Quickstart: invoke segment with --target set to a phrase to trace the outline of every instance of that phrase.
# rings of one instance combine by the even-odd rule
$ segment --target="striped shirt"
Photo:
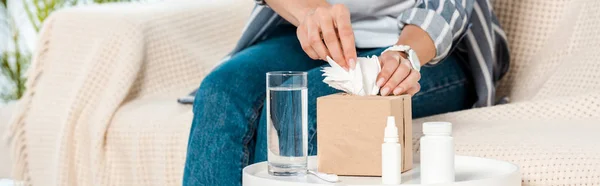
[[[409,24],[418,26],[427,32],[436,45],[436,55],[427,65],[434,65],[442,60],[450,53],[457,52],[462,53],[466,56],[469,69],[473,77],[478,98],[474,106],[479,108],[496,104],[495,91],[495,85],[508,70],[509,62],[509,54],[506,36],[492,10],[490,0],[417,0],[415,6],[405,11],[397,18],[399,27]],[[285,20],[271,9],[265,6],[256,6],[253,11],[240,39],[234,49],[228,56],[233,55],[254,44],[265,39],[276,26]],[[181,103],[193,103],[194,90],[188,97],[178,99]]]

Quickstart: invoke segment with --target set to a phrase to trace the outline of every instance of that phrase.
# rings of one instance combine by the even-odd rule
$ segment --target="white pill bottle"
[[[420,140],[420,152],[421,184],[426,184],[447,183],[454,182],[455,178],[455,171],[454,162],[455,158],[453,137],[451,136],[452,124],[448,122],[427,122],[423,124],[423,135]]]

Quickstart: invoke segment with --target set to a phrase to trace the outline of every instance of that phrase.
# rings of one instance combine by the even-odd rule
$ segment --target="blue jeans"
[[[242,168],[255,162],[266,161],[267,157],[266,138],[266,113],[265,108],[266,84],[265,73],[271,71],[308,71],[308,109],[309,141],[308,150],[310,155],[316,155],[316,101],[317,97],[340,92],[321,82],[323,78],[320,70],[326,62],[311,59],[304,53],[297,39],[294,26],[279,27],[269,38],[238,53],[218,67],[203,80],[197,93],[193,109],[194,117],[190,133],[183,181],[184,185],[229,186],[241,186],[241,174]],[[422,76],[420,83],[422,88],[413,98],[412,109],[414,118],[460,110],[472,107],[476,97],[475,91],[468,71],[456,55],[451,55],[438,65],[430,67],[423,67],[421,71]],[[385,48],[359,49],[358,54],[362,57],[380,54]]]

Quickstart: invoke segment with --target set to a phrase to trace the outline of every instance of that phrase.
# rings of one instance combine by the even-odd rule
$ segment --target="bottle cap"
[[[452,124],[449,122],[427,122],[423,123],[423,133],[426,135],[451,135],[452,131]]]
[[[388,116],[387,123],[386,128],[385,126],[384,141],[389,142],[397,142],[398,140],[398,128],[396,127],[395,118],[394,116]]]

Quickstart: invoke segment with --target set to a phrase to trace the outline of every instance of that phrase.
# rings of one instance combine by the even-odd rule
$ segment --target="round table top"
[[[454,186],[479,186],[483,185],[490,186],[517,186],[521,185],[521,177],[518,166],[508,162],[478,157],[460,156],[455,156],[455,178],[456,182],[445,184],[437,184],[435,185]],[[381,177],[361,177],[339,176],[340,182],[336,183],[328,183],[312,175],[284,177],[268,175],[266,162],[261,162],[247,166],[243,170],[243,186],[281,186],[279,185],[294,186],[345,185],[349,186],[358,185],[381,185]],[[402,185],[420,186],[420,177],[419,164],[415,163],[413,169],[402,174]],[[311,156],[308,161],[308,168],[312,170],[316,170],[317,157]]]

